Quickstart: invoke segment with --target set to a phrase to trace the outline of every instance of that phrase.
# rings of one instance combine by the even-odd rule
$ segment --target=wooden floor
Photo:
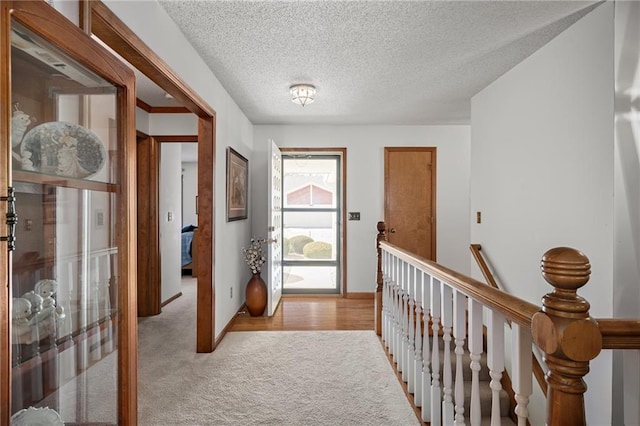
[[[251,317],[247,311],[241,312],[237,315],[228,331],[299,330],[374,330],[374,299],[349,299],[340,297],[322,296],[309,297],[293,296],[284,296],[274,316]]]

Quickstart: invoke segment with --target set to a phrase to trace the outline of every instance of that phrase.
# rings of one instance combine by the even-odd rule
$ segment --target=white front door
[[[281,214],[282,198],[282,162],[281,153],[278,147],[273,140],[269,140],[270,149],[268,150],[269,158],[268,212],[268,254],[267,258],[268,268],[268,297],[267,312],[268,316],[272,316],[276,310],[282,294],[282,219]]]

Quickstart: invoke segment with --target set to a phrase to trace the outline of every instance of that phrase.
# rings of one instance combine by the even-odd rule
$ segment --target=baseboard
[[[346,298],[351,299],[369,299],[373,300],[375,296],[375,292],[348,292],[346,296]]]
[[[163,307],[170,303],[171,302],[182,296],[182,292],[180,292],[178,293],[165,301],[166,302],[161,303],[161,307]]]
[[[243,312],[246,311],[246,303],[243,303],[236,313],[227,324],[216,339],[214,343],[214,350],[219,344],[231,328],[233,325],[238,315]]]

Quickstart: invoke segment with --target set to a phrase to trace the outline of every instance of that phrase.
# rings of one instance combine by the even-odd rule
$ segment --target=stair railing
[[[585,384],[583,378],[589,370],[589,361],[595,358],[602,349],[640,349],[640,320],[593,319],[589,314],[589,303],[576,293],[589,280],[590,266],[587,256],[574,249],[561,247],[546,251],[541,262],[542,276],[555,289],[543,297],[541,307],[506,293],[386,242],[385,224],[378,222],[379,279],[376,295],[380,333],[384,345],[392,356],[398,370],[413,392],[415,405],[421,409],[421,419],[434,425],[466,424],[479,425],[481,421],[479,370],[483,347],[483,327],[486,323],[488,334],[487,362],[491,379],[489,385],[492,395],[490,415],[492,424],[500,424],[501,410],[500,403],[501,379],[504,369],[504,321],[512,321],[512,382],[517,404],[515,410],[519,426],[527,425],[529,397],[532,393],[532,341],[543,351],[543,360],[547,365],[547,402],[546,425],[586,425],[584,403]],[[466,340],[472,373],[470,411],[465,412],[462,360]],[[439,339],[428,337],[442,335],[444,345],[443,362],[440,361]],[[424,316],[425,333],[421,329],[420,316]],[[450,347],[452,340],[454,347],[453,362]],[[432,325],[431,334],[426,330],[428,323]],[[487,314],[483,321],[484,308]]]
[[[488,265],[481,252],[481,244],[471,244],[470,249],[488,285],[494,288],[504,291],[498,284],[488,266]],[[547,385],[545,379],[545,373],[537,358],[532,351],[532,364],[533,374],[539,386],[545,397],[547,392]],[[511,326],[510,322],[507,323]]]

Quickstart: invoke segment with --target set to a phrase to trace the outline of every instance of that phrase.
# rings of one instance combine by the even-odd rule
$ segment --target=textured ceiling
[[[160,0],[162,5],[253,124],[448,124],[469,123],[471,97],[597,6],[595,2],[569,1],[469,1],[210,1]],[[290,102],[288,90],[293,83],[310,83],[317,87],[316,102],[303,108]]]

